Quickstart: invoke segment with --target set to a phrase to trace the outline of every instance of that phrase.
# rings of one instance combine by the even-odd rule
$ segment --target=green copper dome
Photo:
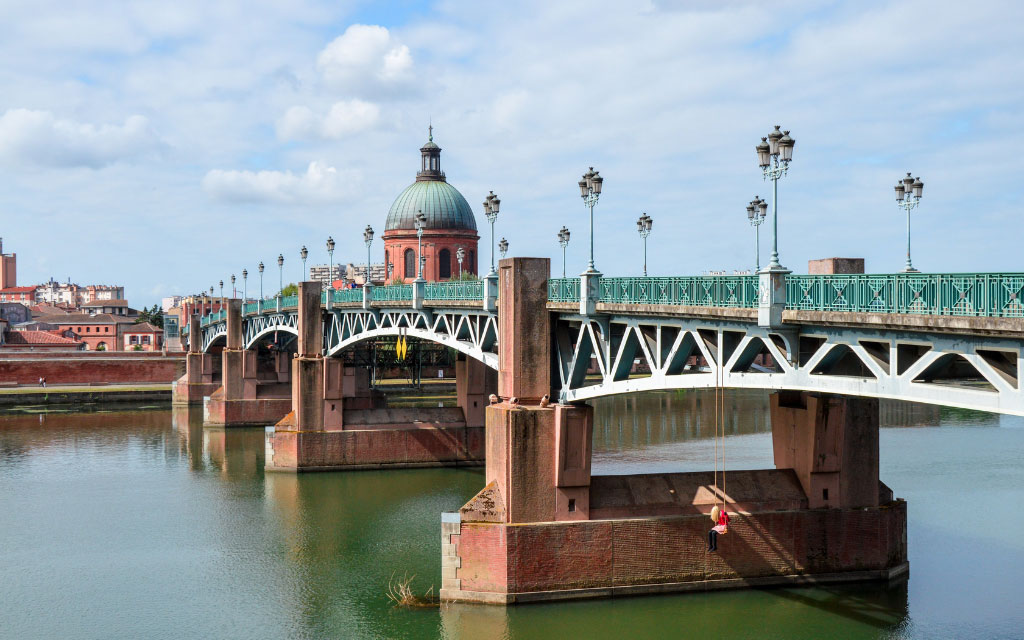
[[[477,230],[474,214],[469,204],[458,190],[443,180],[416,181],[407,187],[396,199],[391,207],[387,217],[386,230],[400,229],[415,230],[415,219],[418,211],[422,211],[426,219],[425,229],[448,229]]]
[[[477,230],[474,214],[469,204],[459,191],[447,183],[445,176],[440,167],[440,157],[441,149],[432,139],[432,125],[428,131],[428,140],[421,149],[421,166],[416,175],[416,181],[405,189],[395,200],[388,214],[385,230],[416,230],[415,222],[418,211],[422,211],[426,219],[425,229]]]

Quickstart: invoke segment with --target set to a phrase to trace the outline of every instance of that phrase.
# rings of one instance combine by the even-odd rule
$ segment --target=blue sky
[[[413,178],[430,118],[449,179],[477,209],[479,227],[486,229],[479,203],[490,189],[503,199],[497,234],[508,238],[514,255],[550,256],[561,271],[556,233],[564,223],[573,231],[568,270],[577,273],[586,266],[587,215],[574,184],[590,164],[606,178],[597,212],[596,265],[608,275],[637,275],[643,267],[635,220],[645,210],[654,218],[648,267],[655,276],[751,268],[754,242],[743,208],[756,195],[771,199],[755,160],[754,145],[778,123],[798,140],[791,172],[780,182],[780,251],[784,265],[801,272],[812,257],[865,257],[869,272],[897,272],[905,259],[905,218],[892,199],[892,184],[908,170],[925,181],[925,197],[914,215],[914,264],[926,271],[1024,271],[1020,260],[1024,102],[1024,5],[1017,2],[557,2],[181,2],[144,6],[115,2],[0,2],[0,207],[5,250],[18,252],[20,284],[59,279],[124,285],[133,304],[150,304],[166,294],[196,292],[242,271],[285,255],[285,280],[299,278],[299,247],[310,247],[310,263],[326,262],[325,239],[333,235],[342,261],[363,260],[362,229],[370,223],[380,234],[390,202]],[[767,262],[769,238],[763,233],[761,263]]]

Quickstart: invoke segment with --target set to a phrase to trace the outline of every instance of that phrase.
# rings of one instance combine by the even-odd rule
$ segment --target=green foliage
[[[397,276],[394,276],[390,282],[389,284],[392,285],[399,285],[404,284],[404,283],[403,279]]]
[[[297,284],[291,283],[283,288],[281,294],[283,296],[292,296],[298,294],[298,289]]]
[[[481,278],[476,274],[464,270],[460,277],[455,278],[453,279],[464,281],[477,281]]]
[[[136,344],[132,346],[132,350],[135,351],[142,351],[143,349],[142,345],[140,344]]]
[[[139,312],[139,314],[135,321],[136,324],[148,322],[154,326],[163,329],[163,314],[158,304],[155,304],[150,308],[143,307]]]
[[[98,344],[95,350],[98,351],[106,351],[106,345],[104,344]]]

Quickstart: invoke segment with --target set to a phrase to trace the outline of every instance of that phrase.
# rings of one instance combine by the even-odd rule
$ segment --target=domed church
[[[383,238],[385,246],[385,263],[389,274],[388,283],[396,279],[411,283],[417,276],[417,258],[418,244],[416,224],[417,213],[421,211],[426,218],[422,240],[424,262],[422,275],[426,281],[441,281],[459,278],[458,249],[464,249],[462,272],[477,274],[478,233],[474,214],[468,202],[459,191],[448,183],[440,165],[441,148],[433,141],[431,125],[428,140],[421,149],[421,165],[414,182],[401,192],[392,205],[388,214]]]

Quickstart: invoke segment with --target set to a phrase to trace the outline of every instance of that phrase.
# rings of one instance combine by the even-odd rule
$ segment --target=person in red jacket
[[[713,513],[718,510],[718,515],[717,522],[708,533],[708,552],[717,552],[717,539],[718,535],[727,533],[729,517],[724,509],[719,510],[717,504],[713,509]]]

